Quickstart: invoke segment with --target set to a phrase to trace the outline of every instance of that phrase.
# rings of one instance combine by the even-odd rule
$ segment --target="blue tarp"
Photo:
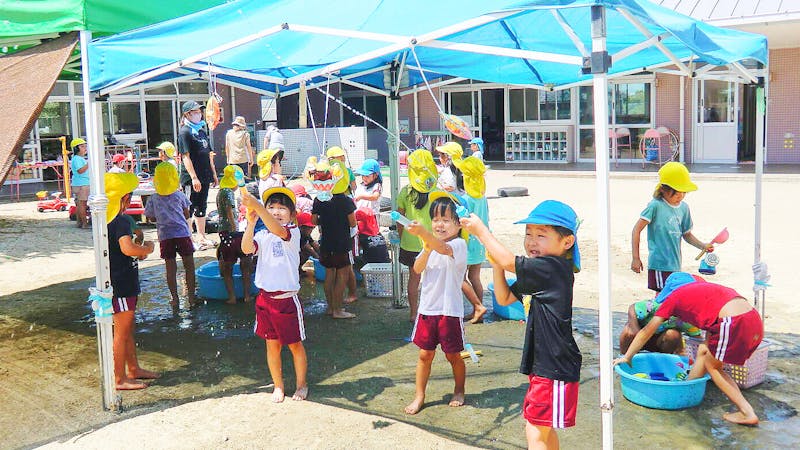
[[[290,1],[238,0],[190,15],[95,41],[89,47],[91,90],[103,89],[127,79],[208,51],[281,24],[287,24],[289,28],[202,59],[197,64],[236,70],[238,82],[250,75],[276,77],[243,83],[270,91],[286,87],[283,80],[299,76],[313,79],[323,67],[373,52],[372,57],[341,68],[337,73],[342,76],[380,67],[398,58],[412,45],[412,37],[421,41],[414,47],[421,66],[430,78],[446,75],[503,83],[555,87],[588,79],[580,70],[580,63],[557,63],[536,58],[524,59],[426,46],[427,35],[443,30],[436,38],[439,45],[458,43],[542,52],[580,58],[582,54],[554,15],[555,10],[576,34],[585,49],[591,50],[590,23],[590,5],[606,6],[608,52],[612,55],[647,38],[618,11],[624,10],[641,23],[652,35],[662,35],[661,43],[678,58],[719,65],[747,60],[767,63],[766,37],[708,25],[644,0],[541,0],[524,2],[472,0],[408,0],[398,1],[364,0],[322,0]],[[609,74],[626,73],[667,63],[670,59],[653,45],[613,63]],[[355,36],[339,36],[292,29],[298,25],[379,34],[398,40],[394,43]],[[159,77],[175,77],[205,70],[201,67],[181,67]],[[363,76],[355,80],[379,88],[385,88],[383,77]],[[420,83],[419,73],[411,68],[410,84]],[[493,13],[498,15],[470,24],[473,19]],[[407,55],[407,65],[416,66],[414,55]]]

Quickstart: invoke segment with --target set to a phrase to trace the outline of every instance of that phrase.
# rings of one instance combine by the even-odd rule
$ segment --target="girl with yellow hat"
[[[437,185],[442,190],[459,195],[463,195],[464,184],[463,175],[455,163],[461,161],[463,156],[463,149],[461,145],[456,142],[448,142],[435,148],[439,153],[439,158],[442,169],[439,174]]]
[[[667,278],[670,274],[681,270],[681,238],[694,247],[713,251],[713,244],[703,242],[696,238],[691,231],[693,224],[688,205],[683,201],[687,193],[697,190],[697,185],[691,181],[688,169],[683,164],[676,162],[669,162],[659,169],[659,181],[653,194],[653,198],[642,212],[632,231],[632,256],[631,269],[638,274],[644,269],[639,252],[641,231],[647,227],[648,261],[648,288],[657,292],[661,291]]]
[[[257,162],[259,169],[258,173],[259,177],[258,188],[259,196],[263,195],[266,190],[273,187],[286,187],[285,179],[282,174],[282,168],[281,164],[284,157],[284,150],[280,149],[267,149],[260,152],[257,156]]]
[[[76,138],[71,141],[70,146],[74,154],[70,160],[71,180],[71,187],[75,198],[76,208],[77,228],[90,228],[87,217],[87,206],[90,187],[89,167],[86,159],[87,149],[87,145],[85,140],[80,138]]]
[[[429,193],[435,189],[438,177],[438,172],[430,151],[423,149],[418,149],[410,154],[407,160],[409,184],[401,189],[397,202],[398,212],[402,214],[411,220],[416,221],[429,230],[431,229],[430,204]],[[402,226],[398,225],[398,231],[400,235],[400,242],[399,261],[410,268],[414,265],[417,256],[423,249],[422,241],[418,237],[408,233],[404,233]],[[420,275],[410,270],[407,290],[410,314],[410,321],[414,321],[417,315],[417,310],[419,294]]]

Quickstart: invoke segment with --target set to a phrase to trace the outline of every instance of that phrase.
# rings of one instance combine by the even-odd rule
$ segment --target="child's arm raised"
[[[241,248],[242,252],[248,255],[252,255],[256,250],[254,242],[254,234],[255,226],[258,216],[256,212],[251,209],[247,209],[247,225],[241,241]]]
[[[505,306],[510,305],[519,299],[515,296],[511,291],[505,276],[505,270],[491,261],[493,270],[494,293],[498,304]]]
[[[649,222],[641,218],[636,223],[633,228],[631,241],[632,245],[632,255],[631,270],[639,274],[644,268],[640,257],[640,239],[642,230],[647,226]]]
[[[259,202],[256,198],[249,194],[247,195],[243,195],[242,202],[250,211],[254,211],[257,215],[264,223],[269,231],[284,240],[288,239],[289,235],[289,231],[276,220],[269,212],[266,207]],[[248,227],[249,225],[249,216],[248,214]]]
[[[460,220],[461,226],[474,236],[484,245],[494,264],[509,272],[516,273],[515,260],[514,254],[504,247],[490,232],[486,226],[479,217],[474,214],[470,214],[469,218],[463,218]]]
[[[417,221],[414,221],[406,227],[406,231],[415,236],[419,237],[423,242],[423,246],[443,255],[452,256],[453,254],[452,248],[444,241],[437,238],[429,231]]]

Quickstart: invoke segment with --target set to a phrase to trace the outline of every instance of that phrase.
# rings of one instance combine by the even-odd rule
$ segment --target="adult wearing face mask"
[[[210,185],[217,182],[216,175],[213,164],[213,156],[210,141],[205,129],[205,122],[203,118],[203,106],[195,101],[187,101],[182,106],[182,124],[178,136],[178,147],[182,157],[181,185],[185,193],[190,199],[190,212],[194,219],[197,231],[196,243],[199,249],[206,249],[215,246],[214,242],[208,239],[205,232],[207,200]]]

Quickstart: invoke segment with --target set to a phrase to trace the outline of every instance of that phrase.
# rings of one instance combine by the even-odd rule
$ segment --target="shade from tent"
[[[682,61],[723,65],[753,61],[764,64],[767,59],[766,40],[763,36],[710,26],[644,0],[542,0],[525,2],[469,0],[449,1],[407,0],[399,3],[376,0],[351,0],[332,3],[325,0],[263,2],[259,0],[239,0],[160,24],[94,41],[90,47],[92,89],[106,91],[143,81],[184,76],[192,73],[215,72],[222,80],[242,81],[270,92],[333,73],[377,88],[386,88],[384,77],[368,75],[397,59],[404,59],[410,71],[409,84],[421,82],[417,66],[429,72],[429,79],[442,74],[471,79],[550,88],[588,80],[580,69],[591,48],[589,6],[606,6],[607,49],[613,60],[609,75],[622,74],[675,64],[689,76],[692,72]],[[417,55],[407,55],[412,46]]]
[[[2,185],[17,156],[17,152],[27,140],[30,132],[45,103],[47,98],[78,40],[77,33],[71,33],[46,43],[0,59],[0,77],[3,81],[3,88],[0,92],[0,136],[5,136],[0,142],[0,185]]]

